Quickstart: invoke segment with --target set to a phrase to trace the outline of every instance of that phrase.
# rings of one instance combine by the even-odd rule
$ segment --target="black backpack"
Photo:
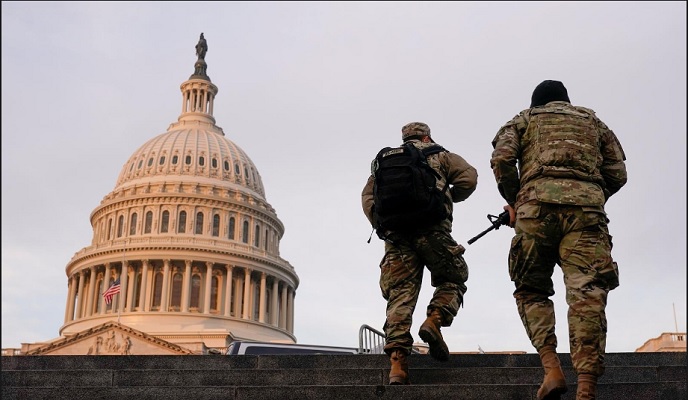
[[[397,148],[386,147],[379,151],[372,165],[372,173],[374,177],[374,200],[373,215],[374,227],[381,238],[386,230],[401,232],[412,232],[432,225],[439,222],[448,216],[445,204],[445,194],[449,183],[444,186],[443,190],[437,189],[436,181],[442,177],[427,163],[427,156],[433,154],[446,151],[441,145],[433,145],[421,150],[409,142]]]

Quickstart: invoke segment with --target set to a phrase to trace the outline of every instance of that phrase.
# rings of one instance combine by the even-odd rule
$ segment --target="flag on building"
[[[120,280],[119,278],[112,282],[110,286],[103,294],[106,304],[111,304],[113,296],[119,293],[121,288],[120,284]]]

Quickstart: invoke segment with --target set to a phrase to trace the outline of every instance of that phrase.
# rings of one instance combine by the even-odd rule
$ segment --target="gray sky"
[[[268,200],[287,229],[280,245],[281,255],[293,265],[301,280],[296,296],[295,334],[299,343],[357,346],[361,323],[382,330],[386,308],[378,284],[383,243],[374,236],[360,206],[360,192],[368,176],[370,161],[382,146],[400,144],[400,127],[411,121],[428,122],[436,142],[461,155],[479,171],[478,188],[468,200],[455,206],[453,237],[465,246],[470,273],[464,307],[444,335],[451,351],[533,351],[518,317],[507,269],[507,254],[513,230],[504,227],[467,246],[467,240],[489,226],[487,215],[501,212],[503,204],[490,169],[491,141],[499,127],[528,105],[533,88],[544,79],[563,80],[573,104],[591,107],[619,137],[627,156],[628,184],[608,202],[607,209],[621,284],[609,297],[607,352],[631,352],[661,332],[686,331],[686,2],[560,2],[2,2],[2,348],[57,338],[63,321],[67,290],[65,267],[75,252],[91,244],[90,214],[113,188],[124,163],[144,142],[165,131],[181,112],[180,84],[192,75],[197,39],[203,31],[208,42],[207,73],[219,88],[213,115],[228,138],[245,150],[260,171]],[[565,294],[560,270],[554,272],[559,351],[568,352]],[[427,272],[411,330],[415,338],[432,290]]]

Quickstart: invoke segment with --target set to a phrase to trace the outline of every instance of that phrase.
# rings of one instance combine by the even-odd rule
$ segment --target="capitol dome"
[[[223,350],[232,340],[243,339],[294,343],[294,299],[299,280],[294,268],[279,255],[279,244],[284,232],[284,226],[267,200],[260,173],[245,151],[226,137],[222,129],[216,125],[213,110],[218,89],[208,77],[204,51],[198,54],[194,72],[181,86],[182,104],[180,117],[166,131],[145,142],[124,163],[113,190],[106,195],[90,216],[93,233],[91,244],[77,252],[67,265],[68,293],[64,323],[60,330],[61,336],[70,337],[111,320],[200,354]],[[111,298],[106,294],[110,287],[115,293]]]

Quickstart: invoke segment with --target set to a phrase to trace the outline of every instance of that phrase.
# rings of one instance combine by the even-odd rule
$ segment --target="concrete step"
[[[2,388],[2,399],[60,400],[128,399],[137,400],[152,399],[181,400],[318,400],[378,400],[382,399],[395,400],[456,400],[536,400],[537,385],[524,385],[437,384],[433,385],[389,386],[377,385],[345,385],[335,386],[319,385],[297,386],[211,386],[189,387],[121,387],[99,388],[90,387],[54,388]],[[686,381],[678,382],[629,383],[599,384],[598,389],[598,400],[637,400],[679,400],[686,399]],[[575,400],[575,385],[569,385],[569,392],[561,396],[561,400]]]
[[[358,399],[476,399],[487,400],[534,399],[543,373],[537,354],[452,354],[447,362],[438,362],[427,355],[409,356],[411,386],[388,386],[389,360],[385,355],[333,355],[189,356],[28,356],[2,357],[2,399],[185,399],[261,400],[266,399]],[[599,382],[599,399],[681,400],[686,398],[686,352],[680,353],[613,353],[606,356],[607,370]],[[560,355],[570,391],[561,400],[575,399],[576,377],[567,354]]]

